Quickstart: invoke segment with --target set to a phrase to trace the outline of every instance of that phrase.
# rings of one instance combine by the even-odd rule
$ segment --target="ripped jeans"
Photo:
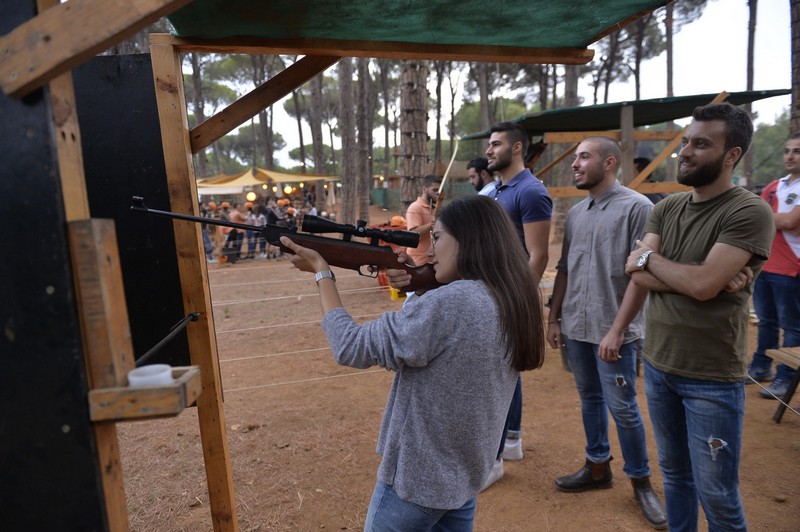
[[[723,530],[728,531],[747,529],[739,488],[738,472],[741,452],[744,406],[744,383],[695,380],[662,372],[645,361],[645,388],[658,451],[659,464],[664,478],[664,488],[670,531],[696,531],[698,527],[698,501],[702,504],[710,532]]]
[[[608,363],[598,359],[598,344],[572,340],[565,337],[568,359],[581,401],[582,416],[586,442],[586,458],[595,463],[606,462],[611,455],[608,434],[608,411],[613,415],[624,460],[623,470],[629,478],[639,478],[650,476],[644,426],[636,398],[636,357],[639,340],[620,346],[621,359],[615,362]]]

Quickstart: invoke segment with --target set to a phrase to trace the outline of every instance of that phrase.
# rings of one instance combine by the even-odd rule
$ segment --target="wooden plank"
[[[579,143],[576,143],[568,149],[563,152],[539,171],[534,174],[538,177],[542,178],[540,177],[548,172],[559,163],[571,154],[577,149]]]
[[[418,60],[451,60],[539,64],[586,64],[594,57],[594,50],[581,48],[535,48],[457,44],[438,44],[399,42],[360,41],[331,39],[274,39],[243,37],[216,39],[179,38],[168,34],[151,34],[151,45],[174,45],[181,52],[298,55],[314,55],[348,57],[361,57]]]
[[[231,466],[228,449],[217,348],[207,269],[199,225],[183,221],[174,221],[174,230],[185,312],[199,312],[200,318],[187,332],[192,364],[200,368],[203,393],[196,399],[213,526],[215,531],[238,531]],[[151,44],[151,54],[171,208],[178,212],[198,214],[195,178],[192,162],[181,63],[177,49],[168,45],[155,45]]]
[[[620,110],[620,138],[619,143],[622,155],[622,160],[618,162],[621,170],[621,181],[625,186],[633,180],[634,166],[633,160],[635,156],[635,142],[633,137],[634,127],[633,129],[634,113],[633,106],[629,105],[625,105]]]
[[[312,78],[338,61],[340,57],[322,56],[306,56],[301,59],[212,117],[197,126],[190,131],[191,147],[192,153],[198,153],[226,134],[245,122],[264,109],[275,103]]]
[[[38,16],[19,26],[0,39],[0,86],[5,94],[15,98],[21,97],[118,42],[128,37],[182,6],[187,4],[192,0],[139,0],[132,2],[125,0],[68,0],[42,12]]]
[[[774,362],[784,364],[794,369],[800,368],[800,347],[785,347],[778,349],[769,349],[765,351],[766,356],[770,357]]]
[[[676,182],[656,182],[654,183],[642,183],[635,188],[636,191],[642,193],[655,193],[664,192],[669,193],[687,191],[692,189]],[[548,194],[553,198],[560,198],[581,197],[586,196],[587,191],[578,189],[573,186],[565,186],[561,187],[547,187]]]
[[[665,182],[644,182],[636,186],[634,190],[643,194],[658,193],[665,193],[682,192],[691,190],[691,187],[686,186],[673,181],[669,181]]]
[[[571,143],[580,142],[586,138],[592,136],[601,136],[621,140],[621,131],[578,131],[576,132],[548,132],[543,135],[543,141],[548,144],[555,143]],[[672,140],[676,134],[674,130],[649,130],[634,130],[632,138],[636,141],[657,141]]]
[[[134,387],[128,386],[94,389],[89,393],[90,416],[93,421],[116,421],[157,418],[177,415],[195,402],[202,390],[200,370],[196,366],[172,368],[172,375],[176,380],[172,384],[155,387]]]
[[[84,353],[90,386],[99,388],[125,385],[128,371],[134,367],[134,358],[113,220],[74,220],[68,224],[70,247],[81,319],[82,335],[85,347]],[[116,428],[113,423],[95,423],[96,450],[98,461],[101,466],[104,497],[109,529],[126,532],[129,528],[126,501]],[[75,206],[72,212],[80,212],[80,206]],[[75,200],[65,196],[65,201]]]

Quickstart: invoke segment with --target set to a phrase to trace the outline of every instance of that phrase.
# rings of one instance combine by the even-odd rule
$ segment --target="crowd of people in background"
[[[252,226],[252,230],[241,230],[237,228],[206,224],[202,226],[204,249],[208,264],[217,264],[222,263],[233,264],[239,261],[261,259],[266,260],[279,259],[284,255],[279,247],[268,243],[259,228],[267,224],[294,229],[298,227],[298,219],[301,214],[317,215],[317,211],[312,197],[307,195],[302,202],[289,199],[271,197],[256,203],[248,201],[244,203],[223,201],[218,204],[213,201],[199,203],[200,217],[237,223]],[[302,203],[302,207],[294,206]]]

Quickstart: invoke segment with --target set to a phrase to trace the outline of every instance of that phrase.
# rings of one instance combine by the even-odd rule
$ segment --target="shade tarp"
[[[604,131],[620,129],[620,112],[623,107],[632,105],[634,127],[639,127],[673,121],[690,116],[696,107],[708,104],[718,95],[716,93],[619,102],[606,104],[558,109],[525,114],[510,121],[521,124],[531,136],[547,133],[578,131]],[[791,94],[791,89],[748,91],[730,93],[726,101],[734,105],[741,105],[762,99]],[[490,137],[490,130],[480,132],[464,136],[462,140],[482,139]]]
[[[281,172],[254,167],[237,174],[228,175],[221,174],[200,180],[198,180],[198,186],[205,187],[245,187],[260,186],[266,184],[294,183],[324,181],[338,181],[340,177],[332,175],[304,174]]]
[[[575,0],[569,1],[537,0],[491,3],[474,0],[409,0],[389,2],[382,0],[278,0],[264,1],[242,0],[196,0],[168,16],[177,36],[184,37],[214,38],[237,37],[258,37],[270,39],[322,39],[429,44],[505,46],[535,48],[584,48],[631,17],[666,5],[665,0],[617,0],[600,2],[596,0]]]

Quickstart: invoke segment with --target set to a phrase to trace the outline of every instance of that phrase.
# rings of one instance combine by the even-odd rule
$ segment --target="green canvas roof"
[[[622,107],[632,106],[634,127],[638,127],[668,122],[690,116],[695,108],[709,103],[718,94],[699,94],[697,95],[620,102],[588,106],[557,109],[523,115],[512,120],[521,124],[530,135],[542,135],[546,133],[576,131],[603,131],[620,129],[620,111]],[[791,89],[748,91],[730,93],[726,101],[735,105],[740,105],[766,98],[791,94]],[[462,140],[487,138],[491,135],[488,129],[480,132],[463,136]]]
[[[264,1],[242,0],[196,0],[168,16],[177,36],[212,39],[231,37],[255,37],[273,40],[316,39],[445,45],[503,46],[533,48],[585,48],[607,33],[647,12],[666,4],[665,0],[617,0],[605,2],[594,0],[576,0],[570,1],[538,0],[493,3],[471,0],[422,0],[388,1],[364,0],[280,0]]]

